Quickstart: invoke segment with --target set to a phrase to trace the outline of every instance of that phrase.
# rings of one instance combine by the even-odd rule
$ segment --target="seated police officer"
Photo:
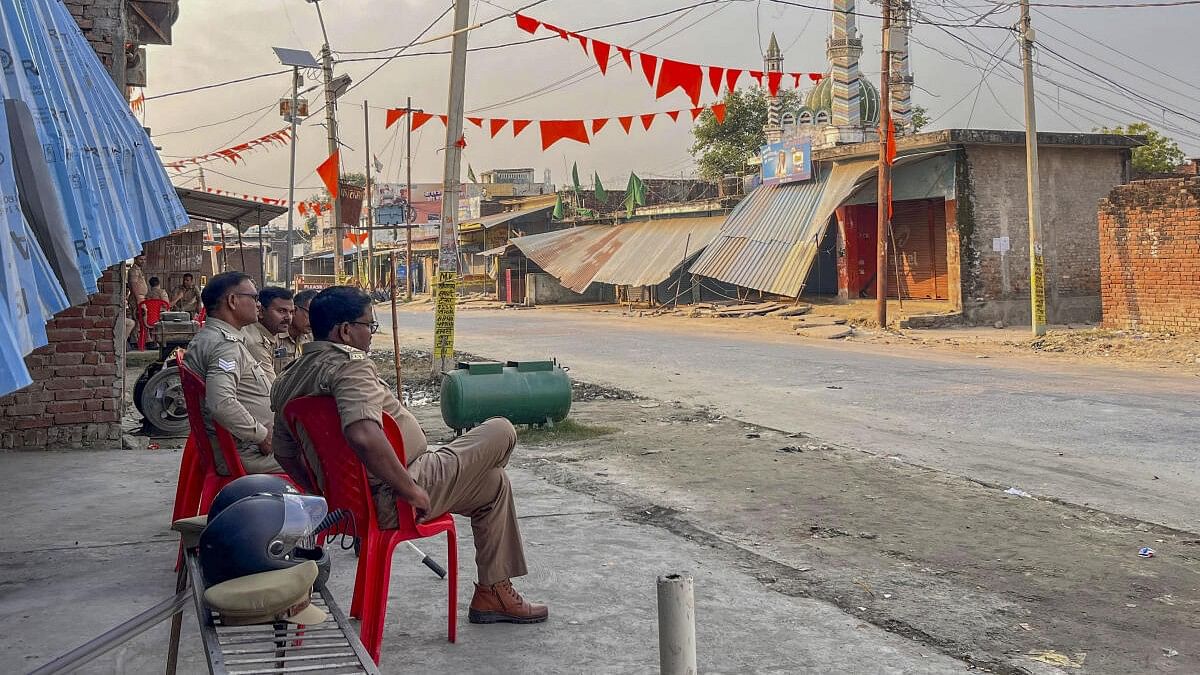
[[[516,443],[516,431],[508,419],[492,418],[443,447],[431,450],[418,423],[379,378],[374,362],[368,357],[372,335],[377,329],[370,296],[358,289],[344,286],[323,290],[308,306],[315,341],[306,345],[300,358],[279,376],[272,390],[272,406],[275,412],[274,443],[276,457],[292,478],[310,492],[308,467],[297,439],[293,437],[281,413],[289,401],[304,396],[332,396],[336,402],[345,439],[367,469],[381,529],[398,527],[396,502],[401,499],[416,508],[422,520],[450,512],[471,518],[479,577],[468,615],[472,623],[537,623],[547,619],[547,607],[528,602],[513,588],[510,579],[527,574],[523,549],[509,479],[504,469]],[[408,466],[402,465],[381,426],[382,414],[388,413],[401,429]]]
[[[207,315],[206,322],[189,344],[184,362],[205,381],[206,391],[202,412],[214,451],[218,472],[227,475],[228,471],[217,444],[213,423],[218,423],[234,436],[243,466],[249,473],[278,473],[283,471],[271,454],[273,416],[270,407],[270,380],[258,362],[247,349],[244,329],[258,320],[258,294],[251,278],[240,272],[226,272],[213,277],[201,295]]]
[[[287,351],[281,342],[281,335],[286,335],[290,328],[295,310],[292,291],[282,287],[268,286],[260,290],[258,298],[260,307],[259,320],[245,329],[247,348],[262,367],[270,383],[274,383],[275,378],[290,361],[287,357]]]

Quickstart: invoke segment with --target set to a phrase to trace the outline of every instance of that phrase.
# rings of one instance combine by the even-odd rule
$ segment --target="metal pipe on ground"
[[[687,575],[672,574],[658,577],[657,582],[660,670],[661,675],[695,675],[697,672],[693,578]]]

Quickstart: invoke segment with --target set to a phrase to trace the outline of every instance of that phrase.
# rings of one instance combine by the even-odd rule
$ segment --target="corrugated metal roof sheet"
[[[692,273],[731,284],[786,296],[798,296],[801,292],[829,218],[858,182],[877,165],[874,160],[859,160],[821,167],[814,180],[770,187],[760,186],[738,205],[725,221],[719,234],[690,269]]]
[[[187,214],[192,217],[217,223],[227,223],[236,227],[244,232],[255,226],[264,226],[276,217],[287,213],[288,208],[260,203],[223,195],[219,195],[177,187],[176,192]]]
[[[511,211],[463,221],[459,228],[460,231],[467,231],[481,229],[488,229],[521,217],[553,209],[554,204],[548,204],[519,210]]]
[[[702,218],[674,218],[629,222],[617,225],[591,225],[512,239],[511,243],[519,247],[523,253],[567,287],[582,294],[592,282],[639,286],[655,285],[667,279],[680,264],[710,243],[720,230],[724,217],[706,217]]]

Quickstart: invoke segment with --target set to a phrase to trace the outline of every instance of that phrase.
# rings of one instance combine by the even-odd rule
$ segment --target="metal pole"
[[[470,0],[455,0],[455,34],[453,40],[449,89],[443,188],[442,220],[439,241],[438,276],[440,301],[438,307],[439,321],[435,320],[433,372],[444,372],[453,356],[454,328],[454,298],[444,298],[456,289],[459,268],[457,239],[458,231],[458,211],[462,149],[458,143],[463,133],[463,121],[468,33],[464,29],[468,26]]]
[[[1021,0],[1021,31],[1022,61],[1024,77],[1024,97],[1026,125],[1027,179],[1027,203],[1029,235],[1031,322],[1033,336],[1043,336],[1046,332],[1046,307],[1044,283],[1044,269],[1043,248],[1041,243],[1040,188],[1033,66],[1033,50],[1034,34],[1031,24],[1028,0]]]
[[[657,588],[660,672],[663,675],[696,675],[697,671],[693,577],[677,574],[657,577]]]
[[[290,289],[293,287],[292,263],[294,227],[295,195],[296,140],[298,107],[298,89],[301,79],[299,67],[293,67],[293,87],[290,112],[290,124],[291,128],[290,141],[290,164],[288,202],[289,207],[287,229],[287,241],[285,265],[285,286]]]
[[[412,133],[412,99],[408,96],[406,106],[406,140],[405,144],[406,154],[406,180],[407,186],[405,216],[406,240],[406,301],[411,302],[413,298],[412,265],[412,229],[413,225],[411,221],[412,203],[411,137]]]
[[[368,231],[368,274],[367,281],[369,288],[374,289],[376,280],[374,268],[374,254],[375,250],[374,241],[373,213],[371,208],[372,160],[370,149],[369,130],[369,114],[368,103],[365,99],[363,103],[364,119],[364,130],[366,161],[366,185],[364,196],[366,208],[366,219]]]
[[[881,68],[879,145],[877,208],[877,242],[876,305],[877,321],[881,329],[887,329],[887,235],[890,224],[890,194],[891,168],[887,159],[888,145],[888,133],[891,125],[890,102],[890,43],[889,34],[891,26],[892,0],[883,0],[882,39],[883,43]]]
[[[398,293],[395,272],[397,261],[394,247],[391,253],[391,261],[392,271],[390,288],[392,328],[394,353],[394,363],[396,378],[396,385],[397,399],[403,402],[402,373],[402,363],[400,343],[398,332],[399,328],[397,304],[397,297]]]
[[[336,97],[333,86],[333,65],[332,52],[327,41],[322,47],[322,59],[326,100],[326,117],[328,133],[328,149],[331,157],[339,148],[336,117]],[[344,266],[342,242],[344,236],[341,209],[339,199],[333,198],[332,203],[332,212],[335,230],[334,254],[333,258],[335,283],[341,283],[344,275]],[[339,175],[336,179],[340,180],[340,161],[339,164]]]

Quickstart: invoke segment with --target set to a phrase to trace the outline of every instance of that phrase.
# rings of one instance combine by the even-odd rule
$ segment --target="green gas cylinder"
[[[492,417],[505,417],[514,424],[540,424],[558,422],[566,418],[571,407],[572,393],[571,382],[564,369],[552,361],[510,361],[506,363],[486,361],[482,362],[460,362],[455,370],[446,372],[442,382],[440,400],[442,417],[446,425],[458,432],[471,428]]]

